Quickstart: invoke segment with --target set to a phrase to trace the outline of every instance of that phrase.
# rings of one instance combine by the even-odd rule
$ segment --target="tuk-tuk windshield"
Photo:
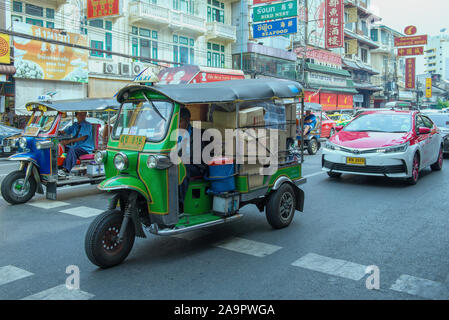
[[[27,126],[30,127],[39,129],[40,132],[46,132],[50,130],[57,116],[57,112],[50,112],[44,113],[41,111],[35,111],[32,115]]]
[[[173,109],[173,104],[167,101],[151,101],[154,103],[144,102],[134,103],[136,102],[124,103],[121,109],[113,131],[113,139],[119,139],[121,134],[130,135],[145,136],[150,141],[157,142],[162,140],[165,138]]]

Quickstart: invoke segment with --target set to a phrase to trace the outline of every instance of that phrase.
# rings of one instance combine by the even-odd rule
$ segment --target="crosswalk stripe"
[[[86,300],[90,299],[94,297],[94,295],[87,292],[82,291],[78,289],[70,289],[64,284],[40,292],[33,295],[28,296],[20,300]]]
[[[74,215],[79,217],[86,218],[97,216],[105,211],[101,210],[82,206],[81,207],[77,207],[59,211],[66,214]]]
[[[37,200],[31,201],[25,204],[43,209],[53,209],[61,207],[70,205],[69,203],[60,201],[49,200],[45,199],[40,199],[42,200]]]
[[[309,253],[291,264],[294,266],[331,275],[349,279],[358,281],[364,277],[367,266],[362,265],[347,261],[338,259],[335,259],[327,257],[312,253]]]
[[[236,237],[233,237],[220,242],[214,244],[214,246],[232,251],[250,255],[258,257],[264,257],[273,253],[283,248],[281,247],[265,243],[250,240]]]
[[[11,265],[7,265],[9,266],[0,267],[0,286],[14,281],[28,277],[33,275],[33,273],[27,271],[16,267]]]
[[[444,284],[442,283],[420,278],[415,277],[408,275],[401,275],[391,287],[390,289],[399,292],[403,292],[408,294],[417,296],[428,299],[449,299],[449,294],[448,290]]]

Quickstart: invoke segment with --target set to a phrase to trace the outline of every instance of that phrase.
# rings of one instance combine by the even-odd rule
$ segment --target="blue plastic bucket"
[[[216,158],[209,162],[209,177],[206,179],[211,181],[211,193],[218,194],[233,191],[235,190],[235,167],[232,159],[224,158]]]

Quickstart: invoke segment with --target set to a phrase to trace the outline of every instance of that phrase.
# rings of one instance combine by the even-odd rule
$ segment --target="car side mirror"
[[[338,125],[337,127],[336,125],[336,130],[337,132],[341,131],[344,127],[343,125]]]
[[[429,134],[431,131],[431,129],[426,127],[419,127],[419,133],[420,135]]]

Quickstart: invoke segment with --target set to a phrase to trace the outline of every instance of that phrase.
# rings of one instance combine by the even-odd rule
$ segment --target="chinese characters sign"
[[[291,17],[297,16],[298,12],[297,3],[296,1],[286,1],[288,2],[279,3],[263,6],[257,6],[253,8],[253,21],[256,22],[261,21],[278,19]]]
[[[415,87],[415,74],[416,58],[407,58],[406,61],[406,89],[414,89]]]
[[[122,0],[87,0],[87,19],[94,19],[104,17],[116,16],[120,15],[122,7]]]
[[[397,47],[408,46],[423,45],[427,45],[428,38],[427,35],[422,35],[420,36],[402,37],[398,37],[394,40],[396,48]]]
[[[401,48],[398,49],[398,56],[406,56],[423,55],[424,53],[424,47],[422,46],[420,47]]]
[[[4,34],[0,34],[0,63],[5,64],[10,64],[10,40],[9,35]]]
[[[343,0],[326,0],[326,29],[325,34],[326,48],[339,48],[344,47],[344,7]]]
[[[259,38],[284,35],[297,32],[297,17],[287,19],[268,22],[253,24],[253,38]]]

